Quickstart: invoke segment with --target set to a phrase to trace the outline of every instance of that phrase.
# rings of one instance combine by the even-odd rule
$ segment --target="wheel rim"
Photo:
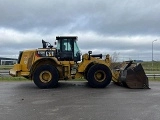
[[[99,70],[95,72],[94,76],[95,80],[99,82],[103,82],[106,78],[106,75],[104,71],[100,70]]]
[[[43,71],[42,73],[41,71],[39,78],[40,76],[40,80],[44,83],[46,83],[50,82],[52,78],[52,74],[48,71]]]

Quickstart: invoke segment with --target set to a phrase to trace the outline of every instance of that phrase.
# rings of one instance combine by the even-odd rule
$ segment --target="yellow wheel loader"
[[[78,47],[77,42],[77,36],[57,36],[56,39],[57,40],[56,45],[58,47],[54,47],[48,42],[44,42],[46,41],[42,40],[42,48],[35,49],[31,50],[25,50],[20,52],[18,60],[18,63],[14,65],[12,69],[9,72],[10,75],[15,77],[20,76],[22,76],[28,79],[33,80],[36,85],[40,88],[52,88],[57,86],[59,80],[68,80],[80,78],[86,79],[91,87],[98,88],[102,88],[108,86],[112,79],[115,83],[119,84],[128,85],[129,88],[146,88],[148,87],[148,79],[142,79],[144,80],[137,79],[138,74],[133,72],[129,72],[127,68],[123,70],[118,69],[116,68],[112,69],[110,68],[111,64],[111,60],[109,55],[107,55],[103,60],[102,58],[102,54],[92,54],[92,50],[82,56]],[[130,79],[129,75],[130,73],[133,78],[134,76],[134,79]],[[122,77],[124,73],[126,74],[124,80]],[[144,72],[139,74],[142,75],[146,77]],[[143,84],[142,86],[138,84]],[[143,68],[141,68],[142,70],[143,72]],[[128,84],[129,81],[129,86]]]

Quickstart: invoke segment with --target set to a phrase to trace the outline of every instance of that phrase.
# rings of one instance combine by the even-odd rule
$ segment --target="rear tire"
[[[37,86],[38,87],[42,89],[51,88],[56,87],[58,84],[59,75],[57,70],[54,66],[48,65],[43,65],[39,67],[35,70],[33,77],[33,80],[34,82]]]
[[[91,87],[98,88],[103,88],[110,84],[112,78],[112,74],[110,70],[106,65],[100,64],[96,64],[92,66],[89,70],[87,74],[87,77],[88,83]]]

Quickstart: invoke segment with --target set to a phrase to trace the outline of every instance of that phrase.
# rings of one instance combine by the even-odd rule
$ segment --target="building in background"
[[[8,58],[0,57],[0,65],[12,65],[16,63],[17,63],[17,59],[12,58]]]

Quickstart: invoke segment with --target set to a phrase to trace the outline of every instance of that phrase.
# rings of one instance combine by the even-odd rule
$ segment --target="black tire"
[[[109,68],[106,66],[102,64],[96,64],[92,66],[89,70],[87,75],[88,83],[91,87],[98,88],[103,88],[110,84],[112,78],[112,74]]]
[[[91,67],[95,64],[91,63],[90,63],[85,70],[84,77],[84,78],[88,81],[87,75],[90,68]]]
[[[33,77],[33,80],[36,85],[40,88],[43,89],[56,87],[58,85],[58,81],[59,77],[58,71],[54,66],[48,65],[43,65],[39,67],[35,70]]]

